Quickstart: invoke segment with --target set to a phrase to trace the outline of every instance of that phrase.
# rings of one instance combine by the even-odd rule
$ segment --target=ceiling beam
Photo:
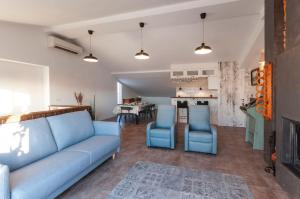
[[[147,9],[131,12],[120,14],[104,17],[93,19],[70,23],[58,25],[47,28],[46,32],[64,31],[62,30],[74,29],[82,27],[88,27],[90,26],[103,24],[122,21],[146,17],[166,14],[187,10],[198,8],[223,4],[239,1],[241,0],[193,0],[195,1],[191,1],[169,5],[153,8]]]

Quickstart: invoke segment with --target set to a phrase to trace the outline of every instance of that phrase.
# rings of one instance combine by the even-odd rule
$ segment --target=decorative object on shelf
[[[203,38],[201,46],[197,47],[194,52],[196,54],[208,54],[212,52],[212,48],[206,45],[204,39],[204,33],[205,33],[204,29],[205,31],[204,26],[204,21],[206,17],[207,14],[205,13],[201,13],[200,16],[202,21],[203,29]]]
[[[259,64],[261,68],[262,66],[262,69],[265,65],[265,53],[264,49],[261,49],[259,57]]]
[[[251,84],[252,86],[256,86],[257,85],[257,81],[256,78],[257,80],[257,76],[259,69],[259,68],[254,68],[256,69],[251,70]]]
[[[78,105],[82,105],[83,100],[83,96],[81,92],[78,93],[74,92],[74,95]]]
[[[98,59],[97,58],[93,56],[92,51],[91,40],[92,34],[95,32],[92,30],[88,30],[88,32],[90,36],[90,47],[89,51],[90,49],[89,55],[88,55],[83,58],[84,61],[89,62],[98,62]]]
[[[272,73],[272,65],[273,64],[269,63],[265,65],[264,70],[264,106],[265,104],[264,111],[264,117],[268,120],[272,120],[272,80],[273,82]]]
[[[269,63],[264,66],[264,67],[259,69],[257,74],[256,81],[257,85],[256,86],[256,111],[266,118],[264,119],[271,120],[272,118],[272,65],[273,64]]]
[[[173,78],[173,80],[171,77],[171,81],[175,83],[188,83],[195,82],[199,80],[203,79],[203,77],[184,77],[182,78],[175,78],[177,79]]]
[[[135,55],[135,59],[144,60],[146,60],[150,58],[149,54],[144,51],[143,46],[143,29],[145,25],[145,23],[144,22],[140,22],[139,24],[140,28],[141,38],[141,50],[137,53]]]
[[[264,111],[264,70],[260,68],[257,70],[256,81],[256,111],[262,115],[263,115]]]
[[[282,46],[284,51],[286,50],[287,40],[287,0],[282,0],[283,6],[283,21],[282,36]]]

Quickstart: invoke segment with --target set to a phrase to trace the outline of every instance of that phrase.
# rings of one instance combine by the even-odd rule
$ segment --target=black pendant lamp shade
[[[92,30],[88,30],[88,32],[90,36],[90,51],[89,55],[85,56],[83,59],[84,61],[89,62],[98,62],[98,60],[95,56],[94,57],[92,53],[91,42],[91,38],[94,31]]]
[[[149,59],[149,54],[144,52],[144,50],[139,51],[141,52],[136,53],[135,58],[137,59],[141,59],[141,60],[145,59]]]
[[[204,41],[204,21],[206,17],[206,13],[201,13],[200,16],[202,20],[203,30],[203,41],[201,45],[202,46],[197,47],[194,52],[196,54],[208,54],[212,52],[212,48],[206,45]]]
[[[145,23],[141,22],[140,21],[139,25],[141,29],[141,50],[137,53],[135,55],[135,59],[144,60],[149,59],[150,57],[148,53],[144,52],[143,47],[143,29],[145,25]]]

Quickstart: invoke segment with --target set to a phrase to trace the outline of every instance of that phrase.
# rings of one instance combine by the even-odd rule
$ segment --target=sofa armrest
[[[153,121],[153,122],[148,123],[147,126],[147,131],[152,129],[156,127],[156,122]]]
[[[190,128],[189,124],[186,124],[184,131],[184,145],[185,151],[188,151],[189,149],[189,131],[190,129],[189,126]]]
[[[95,131],[95,135],[105,135],[120,136],[121,133],[119,124],[117,122],[99,121],[93,121],[93,123]]]
[[[151,122],[147,124],[146,135],[147,133],[146,137],[147,135],[146,142],[147,146],[150,146],[151,145],[150,140],[150,133],[151,129],[155,128],[156,126],[156,122]]]
[[[171,126],[170,130],[171,134],[171,149],[175,149],[176,139],[177,135],[176,137],[176,124],[175,123]]]
[[[4,165],[0,164],[0,198],[3,199],[10,199],[10,180],[9,182],[10,177],[10,173],[9,169],[7,165]]]
[[[213,154],[217,154],[217,128],[215,126],[211,126],[211,130],[213,138],[213,142],[212,151]]]

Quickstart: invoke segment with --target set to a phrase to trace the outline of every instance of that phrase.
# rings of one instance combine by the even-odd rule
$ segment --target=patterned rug
[[[146,162],[137,162],[129,171],[122,181],[116,186],[107,198],[108,199],[253,199],[252,195],[245,181],[242,177],[216,172],[200,170],[186,169],[185,168]]]

